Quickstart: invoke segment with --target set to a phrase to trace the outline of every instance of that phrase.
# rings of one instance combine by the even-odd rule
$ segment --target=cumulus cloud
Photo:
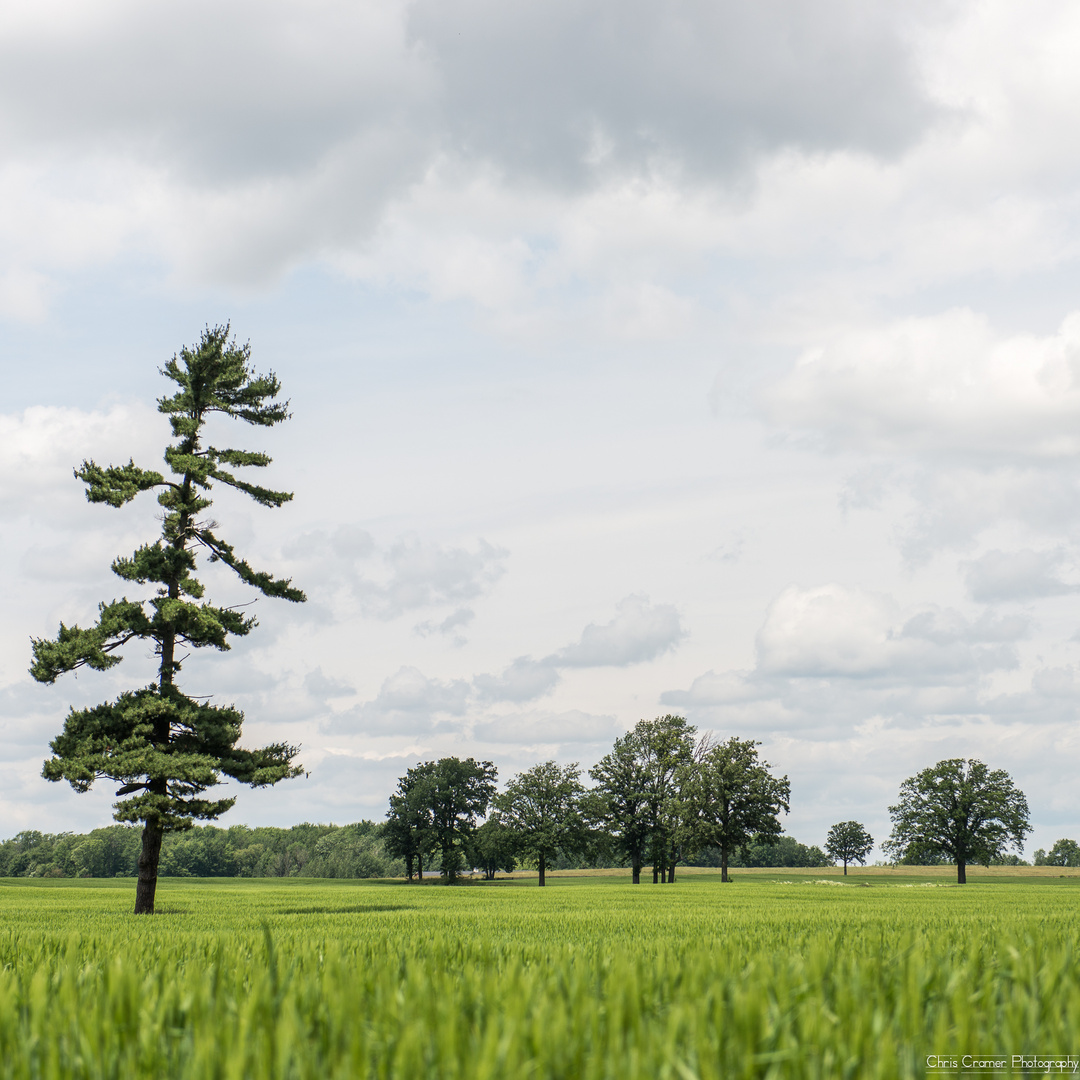
[[[1023,601],[1072,593],[1080,590],[1080,585],[1072,584],[1061,579],[1060,572],[1068,560],[1067,554],[1062,548],[1040,551],[1026,549],[1009,552],[992,550],[964,564],[966,585],[971,598],[977,602]]]
[[[885,454],[947,454],[970,458],[1050,460],[1075,457],[1080,447],[1080,313],[1069,314],[1053,336],[997,336],[984,315],[959,308],[937,316],[907,319],[882,327],[845,334],[826,345],[805,352],[789,375],[766,393],[769,416],[783,425],[816,433],[828,445]]]
[[[789,586],[772,603],[757,638],[758,670],[767,675],[819,678],[871,678],[933,683],[966,677],[975,670],[1016,667],[1015,642],[1027,629],[1026,619],[971,622],[955,611],[933,607],[913,613],[903,613],[895,600],[887,595],[833,583],[809,588]]]
[[[377,696],[370,701],[335,715],[326,721],[324,727],[328,732],[376,734],[413,734],[432,730],[439,718],[463,716],[469,699],[469,684],[463,680],[440,680],[428,677],[415,667],[403,666],[384,681]]]
[[[362,613],[381,620],[393,620],[411,611],[458,604],[441,622],[423,621],[416,628],[423,636],[435,632],[460,637],[460,631],[474,618],[472,610],[461,604],[486,594],[505,572],[508,552],[480,538],[473,550],[424,541],[415,536],[400,537],[385,547],[379,547],[367,530],[347,524],[331,530],[318,530],[301,535],[284,547],[284,554],[301,565],[304,582],[332,599],[344,591],[357,602]]]
[[[560,667],[622,666],[652,660],[677,647],[686,635],[678,611],[674,605],[666,604],[653,605],[645,595],[630,595],[617,604],[615,618],[604,624],[590,624],[583,630],[580,640],[561,649],[548,658],[548,663]]]
[[[476,676],[473,681],[477,699],[482,702],[523,702],[542,697],[551,692],[560,680],[557,668],[547,661],[537,661],[527,655],[516,659],[499,675],[483,674]]]

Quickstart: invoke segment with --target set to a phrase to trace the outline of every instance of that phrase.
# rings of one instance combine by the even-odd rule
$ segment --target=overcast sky
[[[229,431],[229,441],[274,455],[265,482],[297,492],[294,503],[273,512],[221,493],[214,506],[221,533],[258,566],[295,577],[310,603],[258,600],[259,629],[229,654],[195,655],[184,665],[184,689],[246,710],[245,742],[300,742],[309,776],[261,793],[244,790],[223,824],[382,819],[394,780],[416,761],[451,754],[493,759],[503,780],[547,757],[591,767],[637,719],[675,711],[720,737],[752,737],[793,788],[787,832],[818,845],[833,822],[857,818],[881,841],[902,780],[945,757],[975,757],[1009,771],[1028,796],[1035,830],[1026,851],[1080,834],[1080,139],[1080,8],[1068,3],[671,0],[660,5],[633,0],[164,0],[11,0],[0,9],[0,596],[0,832],[83,830],[110,822],[112,786],[82,797],[39,776],[66,711],[149,682],[155,665],[144,646],[107,675],[88,671],[43,688],[28,678],[29,642],[125,593],[108,564],[156,534],[152,497],[118,510],[87,504],[70,470],[85,457],[157,467],[169,431],[153,402],[170,388],[157,369],[206,325],[229,321],[260,369],[279,373],[295,417],[275,431]],[[211,568],[212,595],[243,603],[247,595]]]

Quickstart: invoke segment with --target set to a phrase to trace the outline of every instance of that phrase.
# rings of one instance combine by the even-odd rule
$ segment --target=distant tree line
[[[234,826],[226,829],[209,826],[164,834],[159,873],[171,877],[255,877],[384,878],[404,875],[404,864],[387,853],[383,842],[384,824],[364,821],[346,826],[303,824],[288,828]],[[50,834],[28,830],[0,843],[0,877],[112,877],[137,876],[142,830],[129,825],[113,825],[82,835],[68,833]]]

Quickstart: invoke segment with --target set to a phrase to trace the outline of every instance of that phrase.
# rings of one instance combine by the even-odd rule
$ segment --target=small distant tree
[[[944,857],[956,863],[958,884],[966,883],[966,868],[969,862],[989,864],[1011,847],[1022,853],[1024,837],[1031,831],[1027,801],[1004,770],[990,770],[983,762],[973,759],[946,759],[908,779],[901,785],[899,803],[888,808],[894,824],[892,834],[882,847],[900,859],[915,851],[933,857]]]
[[[843,862],[844,873],[846,877],[849,862],[857,862],[864,865],[866,857],[875,844],[873,838],[859,822],[848,821],[831,826],[827,836],[825,849],[832,858]]]
[[[701,846],[715,846],[720,852],[722,881],[729,882],[728,863],[732,853],[753,843],[766,843],[779,838],[782,830],[778,815],[789,810],[790,785],[787,777],[773,777],[769,763],[759,758],[756,741],[733,738],[711,747],[690,775],[686,788],[686,800]]]
[[[1044,858],[1047,865],[1074,867],[1080,866],[1080,844],[1070,839],[1059,839],[1053,846],[1050,851]]]
[[[579,804],[584,790],[580,782],[580,772],[576,763],[561,767],[552,759],[519,774],[507,784],[506,791],[496,798],[500,820],[516,839],[519,852],[538,866],[539,886],[545,886],[547,865],[561,852],[570,856],[584,852],[589,837]]]
[[[383,835],[384,847],[390,856],[404,859],[408,879],[411,883],[415,866],[417,870],[417,880],[422,881],[424,859],[433,851],[436,839],[434,829],[431,785],[435,763],[427,761],[407,770],[406,776],[399,778],[397,789],[390,797],[386,823]]]
[[[511,873],[515,869],[518,844],[516,835],[504,825],[498,814],[493,814],[471,835],[466,848],[466,857],[470,866],[480,869],[483,873],[486,880],[494,880],[497,872]]]
[[[144,491],[155,491],[163,512],[161,538],[112,563],[113,573],[130,584],[155,586],[147,600],[122,599],[100,604],[97,624],[86,628],[61,624],[55,639],[33,639],[32,678],[51,685],[61,674],[85,667],[104,672],[120,662],[119,650],[129,643],[150,643],[160,662],[154,684],[122,694],[114,701],[68,713],[62,733],[50,743],[53,756],[44,763],[43,776],[50,781],[66,780],[78,792],[87,792],[99,778],[120,784],[114,816],[117,821],[143,824],[134,913],[153,913],[163,837],[166,832],[187,829],[197,820],[215,819],[234,804],[235,798],[208,800],[201,795],[226,777],[250,786],[264,787],[301,774],[294,746],[278,742],[253,751],[238,747],[244,713],[184,693],[179,684],[184,649],[230,649],[229,639],[248,635],[257,623],[236,608],[203,602],[206,587],[194,574],[199,553],[231,570],[242,582],[265,595],[300,603],[306,596],[288,581],[254,569],[216,534],[217,524],[205,516],[215,482],[242,492],[264,507],[281,507],[293,494],[255,485],[229,470],[268,466],[272,460],[265,453],[231,448],[219,449],[204,442],[206,423],[215,415],[267,428],[288,419],[288,402],[276,402],[281,387],[274,374],[258,375],[250,368],[250,347],[235,345],[227,325],[206,330],[195,347],[182,349],[161,371],[178,389],[158,402],[158,408],[169,420],[175,441],[163,452],[171,477],[133,464],[105,467],[85,460],[74,475],[85,484],[88,501],[120,508]]]
[[[490,761],[478,762],[471,758],[463,760],[455,757],[447,757],[434,762],[426,786],[431,813],[432,831],[436,846],[441,856],[441,869],[448,885],[456,882],[464,862],[464,849],[476,829],[478,821],[485,815],[495,793],[497,769]]]

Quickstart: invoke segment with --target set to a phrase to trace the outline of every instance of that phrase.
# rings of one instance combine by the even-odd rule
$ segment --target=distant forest
[[[404,861],[388,856],[383,845],[384,823],[365,821],[345,826],[302,824],[287,828],[234,826],[228,829],[208,826],[165,834],[159,872],[166,877],[222,877],[393,878],[406,876]],[[0,877],[104,878],[136,876],[141,839],[141,828],[115,824],[83,834],[50,834],[29,830],[0,843]],[[787,835],[773,845],[751,845],[743,856],[729,860],[732,867],[809,867],[834,865],[818,846],[805,846]],[[552,869],[601,868],[629,866],[613,853],[597,849],[590,858],[558,859]],[[719,851],[707,848],[685,866],[719,866]]]

